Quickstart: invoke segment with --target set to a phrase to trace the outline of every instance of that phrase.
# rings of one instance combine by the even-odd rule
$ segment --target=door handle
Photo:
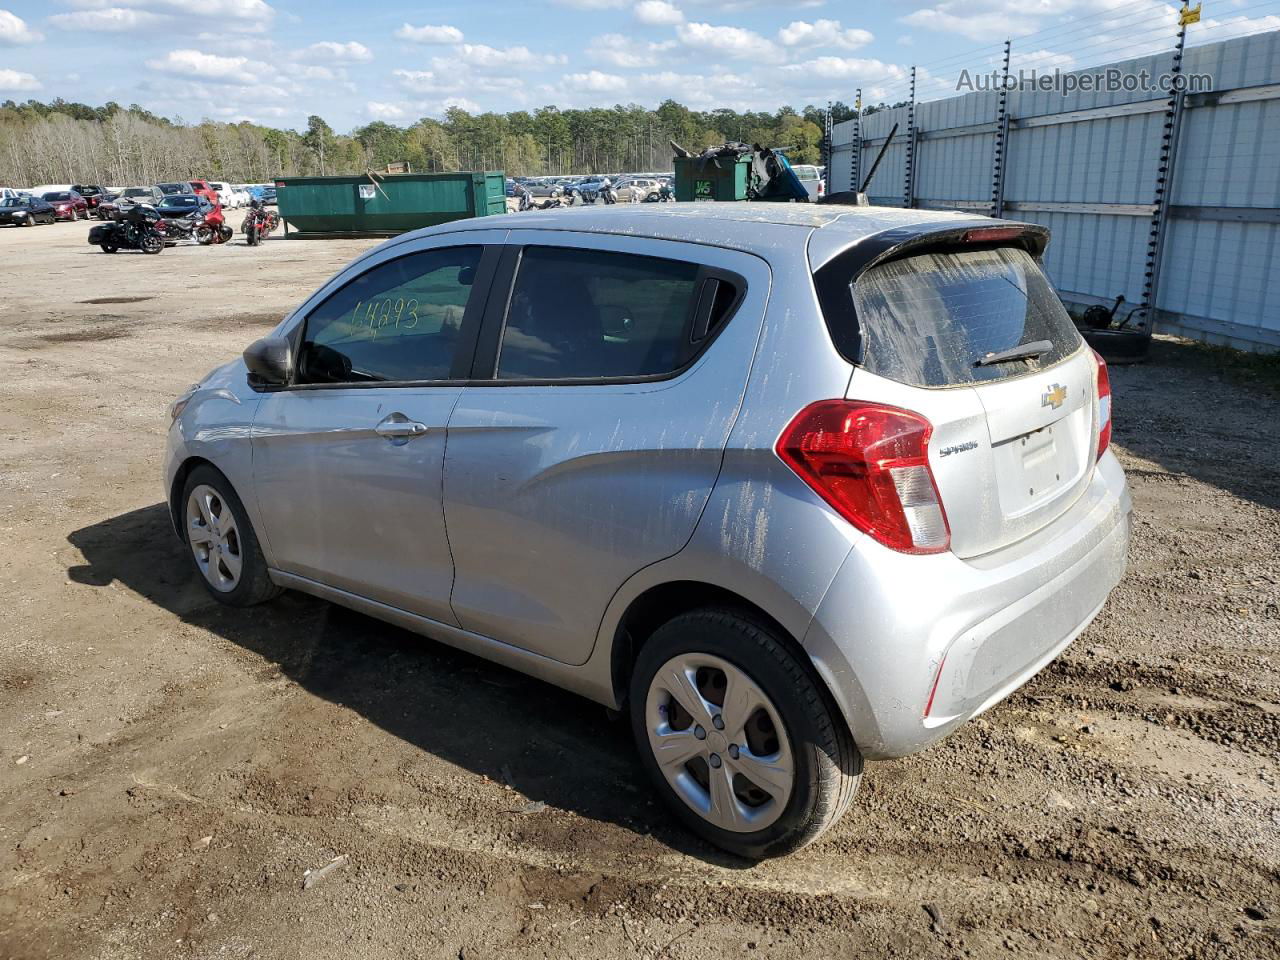
[[[397,413],[389,416],[375,426],[374,430],[378,435],[388,439],[408,439],[422,435],[428,432],[429,428],[426,424],[410,420],[402,414]]]

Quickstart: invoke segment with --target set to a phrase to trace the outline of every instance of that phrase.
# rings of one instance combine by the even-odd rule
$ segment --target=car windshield
[[[51,192],[43,194],[43,199],[50,201],[67,201],[71,199],[71,194],[68,192],[60,191],[58,192]]]
[[[186,193],[190,191],[189,185],[172,183],[160,184],[158,186],[163,193],[171,195],[176,194]]]
[[[126,197],[131,197],[150,196],[150,191],[145,188],[129,188],[124,191],[123,196]]]
[[[170,207],[194,207],[198,205],[198,198],[193,195],[177,195],[168,198],[166,205]]]

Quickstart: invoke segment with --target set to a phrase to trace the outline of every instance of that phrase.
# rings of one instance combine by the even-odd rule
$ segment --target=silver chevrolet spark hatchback
[[[850,806],[865,760],[897,757],[922,749],[1024,684],[1089,625],[1124,570],[1131,503],[1110,443],[1110,389],[1105,365],[1085,346],[1037,263],[1048,238],[1044,228],[952,213],[820,205],[688,205],[571,210],[460,222],[398,237],[357,258],[238,359],[212,372],[172,406],[165,483],[175,525],[212,597],[240,607],[291,587],[431,636],[629,712],[642,762],[675,815],[713,844],[751,858],[785,854],[816,838]]]

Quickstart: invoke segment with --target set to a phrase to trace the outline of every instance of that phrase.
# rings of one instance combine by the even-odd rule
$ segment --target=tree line
[[[346,174],[385,170],[388,163],[407,161],[415,172],[500,169],[511,175],[562,174],[670,170],[672,140],[693,151],[734,139],[785,149],[794,163],[818,163],[821,156],[824,110],[810,105],[800,112],[786,106],[772,113],[718,109],[700,113],[669,99],[652,111],[636,105],[562,110],[552,105],[530,111],[472,113],[451,107],[442,119],[424,118],[403,127],[378,120],[339,135],[320,116],[310,116],[305,130],[279,129],[254,123],[188,122],[158,116],[135,104],[125,107],[113,102],[97,107],[58,99],[50,103],[6,101],[0,105],[0,186],[28,186],[44,183],[75,182],[125,186],[202,176],[232,182],[265,182],[277,176]],[[852,114],[843,103],[832,107],[836,122]]]

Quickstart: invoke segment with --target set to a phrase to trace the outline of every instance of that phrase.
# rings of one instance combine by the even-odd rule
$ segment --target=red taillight
[[[1102,356],[1094,349],[1094,354],[1097,371],[1098,423],[1098,441],[1097,458],[1100,459],[1110,444],[1112,429],[1112,396],[1107,365]]]
[[[990,243],[1003,242],[1019,238],[1024,234],[1022,228],[1012,227],[985,227],[966,231],[962,237],[962,242],[969,243]]]
[[[933,425],[917,413],[885,405],[843,400],[818,401],[802,410],[784,430],[776,445],[776,452],[789,467],[845,519],[881,543],[901,552],[924,554],[944,552],[949,548],[949,528],[926,455]]]

